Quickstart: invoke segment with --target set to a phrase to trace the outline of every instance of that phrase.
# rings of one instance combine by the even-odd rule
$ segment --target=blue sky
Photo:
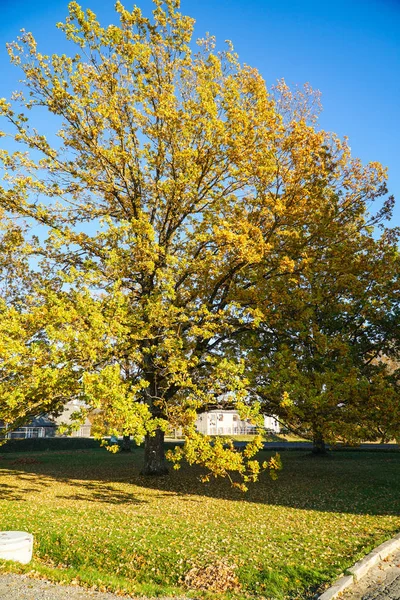
[[[181,11],[196,18],[195,37],[202,37],[207,31],[216,36],[221,45],[226,38],[232,40],[242,62],[258,68],[269,87],[283,77],[289,85],[301,85],[306,82],[322,93],[323,112],[319,121],[323,128],[349,137],[352,153],[364,161],[377,160],[389,168],[389,190],[398,199],[392,224],[400,226],[400,152],[398,148],[400,135],[400,0],[224,0],[182,0]],[[4,43],[16,38],[21,28],[32,31],[38,41],[39,49],[47,53],[67,51],[62,34],[55,27],[55,22],[63,20],[67,12],[67,2],[63,0],[1,0],[2,16],[0,27],[0,97],[8,97],[13,90],[18,89],[19,70],[9,65]],[[115,21],[114,0],[85,0],[79,3],[95,11],[103,25]],[[135,0],[147,14],[152,10],[151,0]],[[127,9],[132,7],[132,2],[125,2]]]

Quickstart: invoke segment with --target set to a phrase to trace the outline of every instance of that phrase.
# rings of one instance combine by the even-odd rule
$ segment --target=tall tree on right
[[[315,453],[325,453],[325,442],[334,443],[340,440],[351,443],[379,438],[385,440],[400,436],[400,410],[397,363],[400,353],[398,325],[400,292],[399,275],[398,231],[385,229],[378,240],[367,220],[347,219],[339,236],[331,237],[334,229],[328,229],[309,255],[309,262],[301,272],[294,272],[290,284],[282,282],[270,307],[270,320],[261,324],[258,337],[253,337],[250,363],[253,394],[261,399],[265,412],[277,415],[293,431],[313,441]],[[374,222],[386,216],[381,213]]]

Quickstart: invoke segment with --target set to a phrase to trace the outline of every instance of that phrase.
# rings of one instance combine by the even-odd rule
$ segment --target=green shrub
[[[65,450],[72,450],[91,449],[99,447],[99,441],[90,438],[72,437],[48,437],[44,438],[31,438],[11,439],[6,441],[6,443],[0,446],[0,453],[21,452],[56,451]]]

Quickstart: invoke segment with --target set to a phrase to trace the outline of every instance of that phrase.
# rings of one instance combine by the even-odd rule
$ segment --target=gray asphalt
[[[333,450],[353,450],[376,451],[400,451],[400,445],[392,443],[387,444],[375,443],[363,443],[359,445],[350,447],[340,443],[332,447]],[[310,442],[284,442],[278,441],[276,442],[264,442],[263,446],[265,450],[307,450],[311,450],[314,445]],[[233,444],[237,447],[242,447],[246,445],[246,442],[236,442]],[[327,448],[329,448],[328,444]]]
[[[78,586],[62,585],[53,584],[48,581],[31,578],[25,575],[5,574],[0,574],[0,600],[121,600],[121,596],[109,593],[98,592],[84,589]],[[147,600],[144,596],[126,597],[125,595],[124,600]],[[178,598],[173,599],[169,598],[160,598],[157,600],[190,600],[182,597]]]
[[[400,550],[377,565],[370,570],[368,574],[364,577],[341,596],[341,600],[400,600]]]
[[[0,576],[0,600],[9,600],[118,600],[122,599],[113,594],[103,593],[86,590],[76,586],[66,586],[58,585],[42,580],[34,579],[24,575],[5,574]]]

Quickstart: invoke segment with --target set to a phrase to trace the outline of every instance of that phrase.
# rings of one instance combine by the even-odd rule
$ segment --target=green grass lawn
[[[68,582],[74,580],[88,586],[151,595],[182,594],[216,597],[216,592],[187,592],[184,581],[188,571],[193,575],[186,579],[194,586],[207,580],[207,567],[221,572],[222,582],[227,572],[236,576],[241,589],[227,594],[243,598],[308,599],[375,546],[400,531],[400,453],[333,452],[326,458],[313,456],[306,452],[283,453],[284,468],[276,482],[265,476],[245,494],[231,488],[227,482],[218,480],[204,485],[198,481],[199,471],[185,467],[164,478],[143,478],[139,474],[143,450],[137,449],[130,454],[112,455],[101,449],[78,451],[0,454],[0,530],[27,530],[35,535],[35,553],[33,562],[23,568],[2,561],[0,569],[33,571],[54,580]]]

